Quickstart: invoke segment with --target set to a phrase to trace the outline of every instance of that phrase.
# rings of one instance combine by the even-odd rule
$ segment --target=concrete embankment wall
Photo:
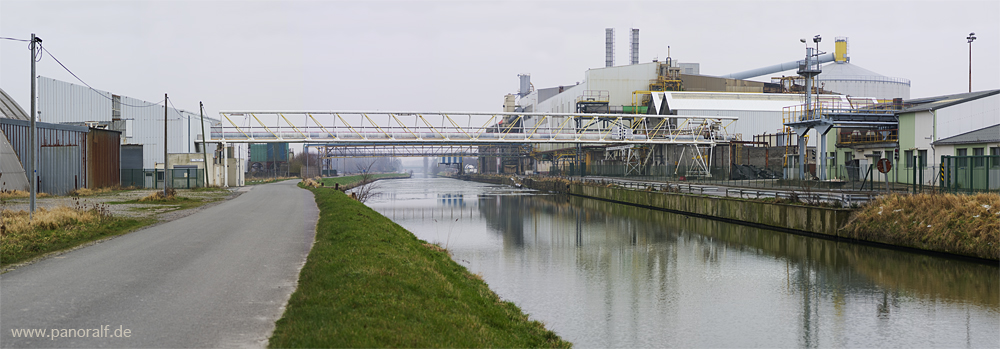
[[[487,176],[464,176],[459,178],[487,183],[513,185],[520,184],[528,188],[655,209],[781,231],[827,238],[865,243],[955,257],[969,258],[981,262],[995,262],[999,254],[995,252],[978,252],[954,247],[964,244],[973,243],[984,244],[988,241],[995,241],[996,237],[971,242],[961,238],[961,234],[939,234],[916,239],[902,239],[882,230],[852,233],[850,228],[844,229],[855,213],[853,209],[819,207],[768,202],[744,199],[692,194],[629,189],[612,185],[602,186],[558,179],[537,178],[514,179],[509,177]]]
[[[779,230],[792,231],[799,233],[816,234],[837,237],[839,229],[846,225],[853,210],[848,209],[830,208],[760,202],[743,199],[665,192],[635,190],[616,187],[606,187],[556,181],[536,181],[529,178],[524,180],[522,184],[529,188],[633,205],[753,225]]]

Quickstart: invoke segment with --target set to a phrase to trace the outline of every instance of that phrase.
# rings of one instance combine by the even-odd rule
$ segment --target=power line
[[[39,45],[42,50],[52,58],[64,69],[80,82],[103,98],[110,100],[114,102],[114,99],[110,98],[99,91],[95,89],[80,78],[60,61],[49,51],[43,46]],[[118,102],[120,105],[138,108],[144,108],[159,105],[165,101],[162,101],[142,106],[140,105],[134,105],[123,103],[119,100]],[[41,57],[39,55],[39,60]]]
[[[27,42],[31,41],[30,40],[26,39],[21,39],[6,37],[0,37],[0,39],[16,41]]]

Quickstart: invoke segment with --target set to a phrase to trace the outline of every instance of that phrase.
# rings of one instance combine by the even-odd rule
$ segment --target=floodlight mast
[[[976,39],[975,34],[974,32],[971,32],[967,38],[969,45],[969,91],[971,94],[972,90],[972,42]]]

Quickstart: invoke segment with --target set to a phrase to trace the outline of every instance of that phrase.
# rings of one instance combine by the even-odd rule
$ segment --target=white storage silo
[[[822,67],[822,73],[815,77],[818,86],[828,91],[855,97],[869,97],[886,100],[897,98],[910,99],[910,83],[909,79],[885,76],[871,71],[850,63],[847,38],[839,36],[836,41],[835,61]]]

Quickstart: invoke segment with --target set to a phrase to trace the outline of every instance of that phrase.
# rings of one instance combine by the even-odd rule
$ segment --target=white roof
[[[4,91],[0,88],[0,117],[21,120],[29,120],[26,112]]]

